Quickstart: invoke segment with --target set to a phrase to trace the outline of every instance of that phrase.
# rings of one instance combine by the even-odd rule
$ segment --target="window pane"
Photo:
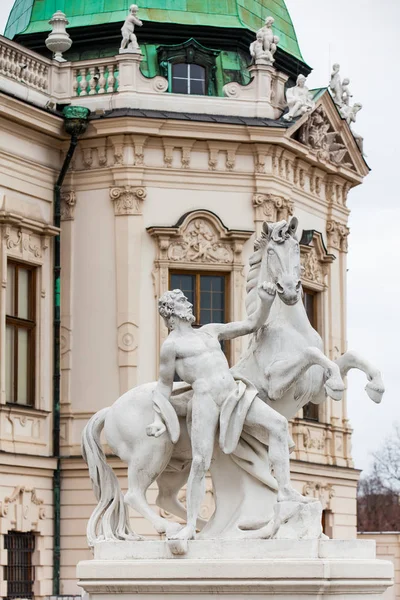
[[[304,289],[303,300],[303,301],[307,315],[311,325],[315,328],[316,325],[315,320],[315,295],[310,293],[305,290]]]
[[[307,420],[316,421],[320,420],[319,419],[319,406],[315,404],[309,403],[303,407],[303,418]]]
[[[210,310],[205,309],[201,309],[200,312],[200,325],[203,325],[214,322],[212,320],[212,314]]]
[[[204,67],[201,66],[196,64],[191,64],[190,67],[190,78],[193,79],[197,79],[204,80],[205,78],[205,71]]]
[[[7,326],[6,329],[6,402],[14,402],[14,343],[15,329],[11,326]]]
[[[6,300],[6,314],[10,316],[15,316],[15,267],[11,264],[7,264],[7,277]]]
[[[175,93],[188,94],[188,80],[186,79],[173,79],[172,86],[172,92]]]
[[[203,81],[191,80],[190,85],[190,94],[193,95],[205,95],[205,82]]]
[[[29,311],[29,294],[30,272],[27,270],[22,268],[18,268],[18,318],[26,319],[30,318]]]
[[[207,292],[202,291],[200,295],[200,305],[202,310],[206,309],[210,309],[212,308],[211,299],[211,293],[207,291]]]
[[[20,328],[18,331],[18,371],[17,394],[17,402],[20,404],[28,404],[28,387],[29,365],[29,334],[28,330]]]
[[[185,295],[192,304],[194,303],[195,296],[194,292],[195,288],[195,276],[193,275],[175,274],[171,274],[171,289],[180,289]]]
[[[183,63],[177,63],[179,64],[174,64],[172,67],[172,71],[173,77],[178,77],[187,79],[188,75],[188,66],[190,65]]]

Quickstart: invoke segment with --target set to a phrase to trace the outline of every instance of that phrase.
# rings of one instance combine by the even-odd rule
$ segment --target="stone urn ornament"
[[[65,62],[66,59],[63,58],[62,54],[68,50],[69,50],[72,45],[72,41],[69,35],[66,31],[66,26],[70,24],[65,15],[62,11],[57,11],[52,17],[49,23],[52,27],[52,30],[46,40],[46,47],[54,54],[53,58],[60,62]]]

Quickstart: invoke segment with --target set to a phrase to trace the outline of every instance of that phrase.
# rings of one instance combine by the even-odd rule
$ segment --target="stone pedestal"
[[[331,598],[337,600],[379,600],[388,587],[392,585],[393,567],[390,562],[375,559],[375,541],[301,540],[246,540],[240,541],[220,540],[196,541],[189,542],[188,554],[178,557],[171,554],[166,543],[161,541],[125,542],[104,542],[96,544],[93,560],[79,563],[77,569],[79,584],[86,593],[88,600],[108,600],[123,596],[123,600],[156,599],[182,600],[192,598],[200,600],[213,599],[222,596],[229,600],[243,600],[249,597],[255,598],[285,600]]]

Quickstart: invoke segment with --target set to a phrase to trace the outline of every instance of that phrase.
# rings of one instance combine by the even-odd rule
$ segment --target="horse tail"
[[[246,298],[245,303],[247,315],[250,316],[256,311],[259,301],[258,297],[257,288],[259,282],[262,262],[264,251],[268,240],[267,235],[263,230],[260,237],[256,239],[254,246],[254,253],[250,256],[249,263],[250,267],[247,278],[246,287]]]
[[[117,478],[113,470],[106,462],[106,457],[102,448],[100,438],[109,408],[105,408],[94,414],[85,427],[82,436],[82,455],[89,468],[89,474],[94,492],[98,503],[89,520],[87,528],[87,538],[89,546],[93,548],[95,541],[118,539],[140,539],[130,530],[128,510]]]

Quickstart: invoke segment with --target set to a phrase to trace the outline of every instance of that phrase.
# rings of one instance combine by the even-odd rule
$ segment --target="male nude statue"
[[[130,12],[125,21],[121,31],[123,39],[121,45],[120,50],[130,49],[137,52],[139,49],[139,47],[136,36],[134,33],[134,29],[135,25],[139,26],[143,25],[142,21],[137,17],[138,7],[135,3],[130,6]]]
[[[157,437],[166,432],[166,426],[160,415],[159,406],[169,405],[175,373],[193,388],[191,433],[192,461],[187,490],[187,525],[170,539],[181,540],[194,539],[196,530],[196,521],[204,494],[205,476],[211,463],[218,425],[220,426],[219,443],[224,452],[229,453],[235,450],[241,434],[243,424],[260,441],[269,445],[269,456],[279,488],[278,501],[291,500],[299,502],[308,501],[290,486],[289,449],[290,440],[287,420],[259,398],[256,390],[250,382],[235,381],[220,345],[220,340],[227,340],[255,332],[266,322],[276,294],[275,285],[263,282],[258,289],[260,302],[257,310],[244,321],[225,324],[208,324],[194,330],[191,325],[195,320],[190,303],[180,289],[167,292],[159,299],[159,311],[171,333],[161,348],[160,376],[153,398],[156,419],[147,429],[147,434]],[[241,426],[230,430],[229,417],[238,402],[242,402],[241,408],[242,418]],[[180,433],[172,432],[171,438],[176,440]]]

